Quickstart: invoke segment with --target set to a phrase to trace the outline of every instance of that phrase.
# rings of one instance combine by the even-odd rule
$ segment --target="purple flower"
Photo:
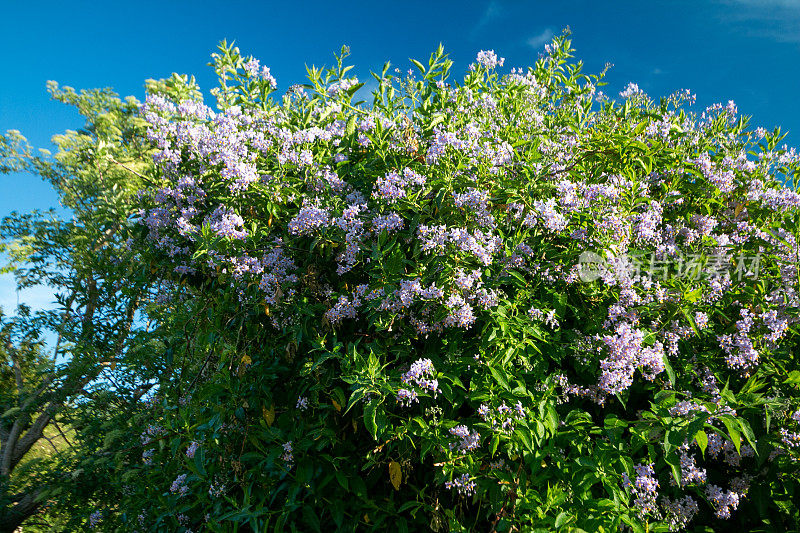
[[[790,431],[782,427],[780,430],[781,437],[781,441],[785,447],[789,448],[793,448],[800,447],[800,433]]]
[[[375,189],[372,194],[373,198],[383,199],[390,204],[395,203],[398,199],[407,197],[407,188],[410,186],[421,186],[425,184],[427,178],[406,167],[402,172],[390,172],[375,181]]]
[[[685,498],[672,500],[664,496],[661,501],[666,513],[666,518],[670,531],[678,531],[684,529],[688,523],[692,520],[699,510],[696,500],[690,496],[683,497]]]
[[[490,50],[486,51],[482,50],[477,55],[476,62],[485,68],[490,69],[494,68],[498,66],[503,66],[505,58],[498,58],[494,50]]]
[[[470,476],[465,473],[451,481],[444,482],[447,489],[456,489],[459,494],[465,496],[473,495],[475,492],[476,485],[474,481],[470,481]]]
[[[180,497],[184,496],[189,492],[189,488],[186,483],[187,474],[181,474],[174,480],[170,488],[170,492],[174,494],[178,494]]]
[[[404,220],[396,213],[388,213],[390,214],[376,216],[372,221],[372,230],[377,234],[387,230],[388,234],[401,229],[404,227]]]
[[[329,96],[334,97],[340,94],[349,90],[353,87],[358,84],[358,78],[353,78],[351,79],[344,79],[333,83],[328,87],[327,92]]]
[[[199,448],[200,446],[198,442],[192,441],[186,451],[186,455],[189,459],[194,457],[196,452]]]
[[[288,230],[291,234],[300,236],[310,234],[320,228],[326,227],[330,222],[330,216],[326,210],[310,205],[306,205],[301,208],[299,212],[288,224]]]
[[[208,218],[207,222],[211,230],[220,236],[236,239],[244,239],[248,235],[247,231],[243,229],[244,221],[240,216],[228,208],[220,205]]]
[[[456,449],[463,452],[474,450],[479,447],[480,434],[476,431],[471,431],[464,425],[457,425],[449,430],[450,434],[461,439],[459,443],[449,443],[450,450]]]
[[[290,469],[292,465],[294,460],[293,454],[293,450],[292,441],[288,441],[282,445],[283,451],[280,457],[286,464]]]
[[[654,476],[653,464],[640,464],[634,467],[637,476],[632,482],[627,473],[623,472],[622,476],[623,480],[623,488],[630,489],[635,498],[634,505],[644,514],[655,514],[658,510],[656,503],[658,483]]]
[[[438,387],[438,379],[431,379],[436,372],[430,359],[419,359],[411,365],[410,369],[401,376],[402,382],[407,385],[413,383],[419,387],[432,393],[434,396],[441,391]]]
[[[598,386],[610,394],[614,394],[626,389],[632,384],[632,378],[636,368],[640,368],[645,378],[651,380],[665,369],[663,346],[658,342],[652,347],[643,347],[645,332],[640,330],[635,330],[625,321],[616,326],[615,335],[606,335],[602,339],[609,351],[609,356],[600,362],[600,366],[603,371]]]
[[[634,96],[644,94],[639,88],[638,85],[632,82],[629,82],[625,89],[619,93],[620,97],[628,99]]]
[[[717,485],[710,484],[706,486],[705,492],[714,507],[717,518],[727,519],[731,517],[731,511],[737,508],[740,499],[738,493],[731,491],[724,491]]]
[[[402,388],[397,391],[396,401],[404,406],[409,406],[413,402],[419,402],[418,397],[416,391]]]
[[[684,450],[680,450],[681,486],[683,487],[694,482],[699,483],[706,483],[706,470],[697,467],[694,458]]]

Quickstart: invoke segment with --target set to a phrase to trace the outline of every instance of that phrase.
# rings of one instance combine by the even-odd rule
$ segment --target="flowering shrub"
[[[255,60],[224,44],[213,59],[220,78],[216,111],[204,104],[194,83],[183,76],[152,84],[142,109],[159,174],[140,196],[141,254],[167,288],[155,308],[173,332],[164,349],[175,363],[163,377],[149,417],[164,433],[146,437],[137,486],[130,488],[124,519],[142,528],[217,531],[246,523],[251,530],[319,530],[329,523],[341,529],[667,531],[698,527],[784,530],[797,525],[800,383],[798,364],[798,194],[794,192],[798,155],[778,145],[781,133],[750,129],[732,102],[691,113],[694,96],[684,91],[654,102],[633,83],[613,100],[599,91],[603,75],[584,75],[565,34],[554,39],[533,67],[500,72],[503,62],[493,51],[480,52],[460,84],[450,80],[450,63],[441,49],[406,73],[384,66],[370,104],[352,101],[362,86],[341,62],[330,70],[309,69],[309,83],[273,97],[278,82]]]

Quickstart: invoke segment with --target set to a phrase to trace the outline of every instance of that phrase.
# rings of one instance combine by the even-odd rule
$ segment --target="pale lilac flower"
[[[289,222],[288,227],[289,233],[300,236],[312,233],[318,229],[326,227],[330,222],[330,216],[326,210],[310,205],[303,206],[296,216]]]
[[[646,379],[652,380],[665,369],[663,346],[657,342],[651,347],[646,347],[642,345],[645,335],[645,331],[632,329],[630,324],[624,322],[617,325],[614,334],[601,337],[609,352],[609,356],[600,362],[600,366],[603,371],[598,386],[610,394],[614,394],[628,388],[632,383],[632,378],[635,371],[638,367]]]
[[[397,391],[396,401],[404,406],[410,406],[412,402],[419,402],[417,393],[416,391],[402,388]]]
[[[353,87],[358,84],[358,78],[353,78],[351,79],[344,79],[333,83],[328,87],[327,92],[329,96],[334,97],[340,94],[349,91]]]
[[[706,482],[706,470],[696,466],[694,457],[688,454],[685,450],[680,450],[680,457],[681,479],[681,486],[684,487],[687,485],[695,482],[700,484]]]
[[[450,434],[460,438],[462,440],[457,443],[449,443],[450,450],[456,449],[459,451],[464,452],[473,450],[479,447],[480,434],[476,431],[471,431],[464,425],[457,425],[449,430]]]
[[[739,495],[732,491],[727,491],[723,492],[721,488],[716,485],[710,484],[706,486],[705,492],[714,507],[717,518],[727,519],[731,517],[731,511],[737,509],[739,502]]]
[[[657,480],[654,476],[653,464],[640,464],[634,467],[637,476],[632,482],[626,472],[622,473],[623,483],[623,488],[630,489],[634,496],[634,505],[644,514],[652,514],[657,513],[658,509],[656,503],[656,499],[658,495],[657,489],[659,485]]]
[[[791,431],[781,427],[780,431],[781,437],[781,441],[786,448],[791,448],[800,447],[800,433]]]
[[[688,495],[680,499],[671,500],[665,496],[661,500],[662,507],[665,509],[666,519],[670,531],[679,531],[686,528],[687,524],[692,520],[699,510],[698,505],[695,499]]]
[[[623,91],[619,93],[620,97],[627,99],[637,95],[644,94],[639,88],[637,84],[630,82]]]
[[[430,359],[419,359],[411,365],[410,369],[401,376],[402,382],[407,385],[413,383],[419,387],[432,393],[434,396],[441,391],[438,387],[438,379],[431,379],[435,374],[435,370]],[[411,399],[417,399],[415,393]]]
[[[707,408],[703,405],[690,400],[684,400],[678,402],[675,406],[669,409],[670,416],[685,416],[697,412],[709,412]]]
[[[294,461],[292,441],[288,441],[282,445],[283,452],[279,458],[284,461],[290,469]]]
[[[243,218],[228,208],[223,206],[218,206],[216,210],[208,217],[207,222],[211,230],[220,236],[236,239],[243,239],[247,237],[247,231],[243,229],[244,222]]]
[[[189,458],[194,458],[196,452],[199,448],[200,446],[198,442],[192,441],[188,447],[186,451],[186,456]]]
[[[449,489],[456,489],[459,494],[465,496],[474,495],[476,485],[474,481],[470,481],[470,476],[467,474],[462,474],[461,476],[456,478],[452,481],[445,482],[445,487]]]
[[[170,493],[177,494],[181,497],[189,493],[189,488],[186,483],[187,474],[181,474],[174,480],[170,488]]]
[[[372,221],[372,231],[376,233],[380,233],[386,230],[388,234],[401,229],[404,227],[404,220],[396,213],[388,213],[390,214],[376,216]]]
[[[500,57],[499,59],[494,50],[481,51],[477,54],[476,62],[489,70],[490,69],[501,66],[502,68],[505,58]]]

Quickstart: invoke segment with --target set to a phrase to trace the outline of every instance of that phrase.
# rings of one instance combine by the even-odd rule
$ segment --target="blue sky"
[[[279,92],[304,79],[306,64],[330,64],[343,43],[350,46],[357,76],[366,81],[369,70],[379,70],[386,60],[407,69],[409,56],[425,60],[441,41],[460,74],[482,49],[493,49],[506,59],[505,69],[532,64],[545,43],[567,25],[571,28],[577,57],[584,61],[586,72],[599,72],[607,62],[613,63],[604,92],[614,95],[632,80],[654,98],[685,87],[698,94],[697,108],[734,99],[741,113],[753,116],[753,126],[780,127],[790,131],[789,144],[800,143],[800,0],[551,1],[482,1],[326,2],[186,1],[89,2],[75,1],[6,2],[0,10],[0,42],[6,58],[0,81],[0,130],[19,129],[34,146],[49,148],[51,135],[83,125],[75,111],[49,99],[44,86],[48,79],[80,89],[111,86],[121,94],[143,98],[144,79],[167,77],[173,72],[194,74],[205,91],[214,86],[213,72],[206,64],[220,39],[235,40],[243,52],[258,57],[277,79]],[[0,214],[57,206],[56,195],[34,176],[0,175]],[[9,279],[0,275],[0,305],[8,309],[17,302]],[[45,292],[35,298],[47,301]]]

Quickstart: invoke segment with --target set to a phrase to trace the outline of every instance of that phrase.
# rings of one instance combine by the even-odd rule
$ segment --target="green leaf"
[[[672,386],[675,387],[676,383],[676,376],[675,372],[670,363],[666,353],[662,353],[662,357],[664,364],[665,370]]]
[[[556,528],[560,528],[569,523],[572,519],[571,515],[565,512],[562,512],[556,517],[554,525]]]
[[[697,289],[693,290],[684,294],[683,297],[687,302],[694,303],[700,299],[702,295],[702,289]]]
[[[376,399],[367,403],[364,407],[364,423],[366,428],[373,437],[373,439],[377,439],[378,428],[376,421]]]
[[[800,384],[800,371],[796,370],[792,370],[789,374],[786,380],[784,380],[783,384]]]
[[[670,467],[673,477],[679,486],[681,482],[681,475],[680,460],[677,453],[676,454],[674,451],[665,455],[665,460]]]
[[[704,458],[705,458],[706,451],[708,443],[708,437],[704,430],[700,430],[694,435],[694,439],[697,443],[699,447]]]
[[[493,458],[497,450],[500,440],[499,434],[495,434],[492,439],[491,444],[491,455]]]
[[[746,439],[752,448],[757,452],[757,448],[755,435],[748,421],[743,418],[738,418],[737,420],[740,428]]]
[[[350,136],[354,134],[356,129],[356,115],[351,115],[347,122],[345,132],[346,136]]]
[[[720,418],[725,426],[738,453],[740,454],[741,438],[741,433],[739,429],[740,425],[737,419],[730,415],[722,415],[718,418]]]
[[[510,391],[511,389],[505,376],[499,371],[490,365],[488,368],[495,379],[505,390]]]
[[[554,434],[556,433],[559,425],[559,418],[557,412],[555,408],[552,404],[547,404],[546,415],[547,426],[551,433]]]
[[[426,69],[422,63],[414,59],[409,58],[411,59],[410,60],[420,71],[423,75],[426,71]]]

